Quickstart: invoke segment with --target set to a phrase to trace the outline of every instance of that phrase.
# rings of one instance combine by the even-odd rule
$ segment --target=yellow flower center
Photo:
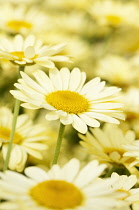
[[[122,148],[121,149],[115,148],[105,148],[104,151],[108,156],[112,155],[112,153],[117,152],[120,156],[119,162],[120,161],[121,161],[122,158],[122,162],[126,163],[124,164],[129,164],[135,161],[135,158],[133,157],[129,157],[123,156],[126,151]],[[115,158],[115,162],[118,162],[116,160]]]
[[[11,132],[10,129],[4,127],[0,127],[0,139],[2,139],[4,141],[5,140],[4,144],[5,143],[9,143],[10,133]],[[16,132],[15,131],[14,139],[13,143],[18,144],[20,144],[21,143],[23,139],[21,135]]]
[[[66,90],[61,90],[63,91],[59,91],[53,92],[47,95],[46,98],[47,103],[48,103],[52,106],[58,110],[60,110],[64,111],[68,113],[71,113],[76,114],[86,112],[89,108],[89,102],[86,98],[79,94],[78,93]]]
[[[35,186],[30,190],[30,194],[33,198],[38,204],[47,208],[60,210],[63,209],[67,209],[74,208],[80,205],[83,201],[83,196],[79,189],[75,186],[72,184],[65,181],[57,180],[48,180],[50,181],[45,181],[40,183]]]
[[[121,23],[122,21],[121,17],[114,15],[107,15],[106,18],[109,23],[116,26],[117,25]]]
[[[31,29],[32,28],[32,24],[25,21],[16,20],[12,20],[8,22],[7,21],[7,26],[12,29],[16,31],[17,32],[18,32],[23,28],[27,29]]]
[[[15,52],[10,52],[10,54],[11,54],[18,57],[19,60],[22,60],[25,56],[24,57],[24,52],[22,51],[13,51]]]
[[[18,58],[21,62],[23,58],[25,58],[24,52],[22,51],[13,51],[15,52],[10,52],[10,54],[11,54],[18,57]],[[36,53],[36,55],[29,59],[32,59],[30,60],[37,58],[38,55]]]
[[[125,149],[124,151],[121,147],[121,149],[113,148],[105,148],[105,153],[108,155],[110,155],[114,152],[116,152],[122,157],[125,152]]]

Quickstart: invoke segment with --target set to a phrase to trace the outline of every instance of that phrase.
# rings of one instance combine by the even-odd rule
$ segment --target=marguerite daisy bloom
[[[41,40],[36,40],[35,36],[33,35],[31,35],[27,36],[24,40],[23,36],[18,34],[18,35],[15,36],[13,40],[5,39],[0,40],[0,59],[4,59],[12,61],[14,64],[23,65],[30,65],[37,64],[50,68],[54,68],[55,66],[54,62],[63,62],[69,61],[69,58],[66,56],[62,55],[58,55],[58,54],[65,46],[65,44],[60,44],[52,46],[44,45],[43,44]]]
[[[94,159],[97,159],[102,162],[121,165],[121,164],[127,167],[132,166],[138,163],[139,163],[139,159],[137,162],[136,158],[131,155],[125,157],[125,155],[128,150],[127,146],[123,146],[126,145],[133,143],[131,142],[136,142],[135,137],[135,133],[129,129],[125,134],[118,126],[110,124],[105,124],[103,128],[102,129],[98,128],[90,129],[92,133],[88,132],[87,132],[86,136],[80,135],[79,134],[80,137],[83,141],[80,142],[83,147],[87,148],[87,149]]]
[[[33,74],[37,82],[31,79],[28,75],[21,71],[22,79],[17,80],[20,82],[15,84],[18,90],[11,91],[14,97],[24,102],[26,102],[21,105],[26,108],[33,109],[43,108],[52,111],[45,115],[47,120],[55,120],[60,119],[60,122],[65,125],[71,124],[76,130],[82,133],[87,133],[87,125],[93,127],[99,127],[100,125],[99,120],[119,124],[119,122],[116,118],[123,119],[123,113],[118,109],[123,106],[117,100],[117,93],[122,89],[115,87],[104,87],[106,82],[100,82],[100,78],[95,78],[88,82],[84,85],[86,77],[85,73],[80,71],[78,68],[74,68],[71,73],[67,68],[62,68],[60,71],[56,68],[49,71],[49,78],[42,70],[35,71]]]
[[[114,185],[113,183],[111,187],[117,191],[117,192],[121,192],[121,197],[120,199],[125,201],[125,205],[120,208],[121,209],[117,208],[115,209],[120,210],[129,210],[131,209],[130,206],[132,203],[130,199],[130,196],[132,196],[132,189],[137,182],[137,177],[134,175],[126,176],[128,175],[120,175],[114,172],[113,174],[112,172],[111,179],[116,181],[114,183]]]
[[[30,155],[41,160],[43,157],[41,153],[42,151],[47,149],[46,140],[47,142],[48,136],[46,136],[46,129],[43,125],[39,124],[33,125],[32,121],[30,120],[26,114],[21,114],[23,115],[18,116],[17,120],[16,131],[14,137],[11,154],[9,164],[9,168],[13,170],[21,171],[23,170],[28,157],[28,155]],[[12,112],[7,108],[2,107],[1,109],[0,107],[0,145],[2,148],[2,152],[4,160],[5,158],[7,153],[8,145],[11,129],[11,127],[13,116]]]
[[[113,185],[113,180],[109,178],[104,180],[98,179],[98,176],[103,172],[105,168],[104,164],[99,165],[97,160],[91,162],[87,164],[84,168],[80,169],[80,162],[76,159],[72,159],[66,164],[61,168],[57,165],[52,166],[52,168],[47,172],[37,167],[33,166],[25,169],[25,176],[12,171],[8,171],[0,174],[1,180],[0,179],[1,196],[4,200],[8,200],[0,204],[0,209],[10,210],[12,205],[13,210],[25,209],[32,210],[57,210],[55,209],[64,210],[73,210],[82,210],[86,209],[90,210],[92,209],[99,210],[103,209],[105,210],[109,210],[123,203],[118,200],[120,193],[115,194],[115,190],[111,188],[112,183]]]
[[[1,12],[0,21],[0,28],[5,32],[11,33],[14,34],[18,34],[18,33],[26,35],[30,33],[35,33],[35,34],[41,31],[41,32],[46,31],[51,27],[50,20],[50,19],[45,13],[38,9],[34,6],[30,7],[24,5],[20,5],[22,4],[18,2],[18,5],[6,4],[1,4],[0,7]]]
[[[124,199],[131,195],[130,191],[134,186],[137,182],[137,177],[134,175],[126,176],[128,175],[121,175],[121,176],[118,174],[114,172],[113,174],[112,172],[111,179],[114,179],[115,181],[113,185],[112,184],[112,188],[113,188],[118,191],[123,191],[123,195],[125,193]]]
[[[132,158],[136,160],[134,164],[135,165],[139,166],[139,140],[136,140],[136,141],[128,143],[129,144],[123,145],[123,147],[126,151],[124,154],[125,157]]]
[[[92,15],[96,20],[98,24],[103,25],[113,26],[115,27],[123,25],[134,25],[138,26],[139,15],[138,14],[138,8],[136,4],[134,3],[124,3],[119,1],[109,0],[100,0],[94,2],[91,7],[90,12]]]

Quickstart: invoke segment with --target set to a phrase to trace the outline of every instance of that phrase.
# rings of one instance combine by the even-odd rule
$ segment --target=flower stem
[[[57,140],[57,142],[55,150],[54,157],[52,163],[52,165],[57,164],[58,159],[60,151],[62,140],[63,135],[64,131],[65,125],[64,125],[61,123],[60,125],[59,132]]]
[[[105,178],[110,177],[113,172],[115,172],[117,167],[113,166],[108,170],[108,171],[105,176]]]
[[[16,127],[17,118],[19,113],[20,105],[20,101],[17,99],[15,100],[14,111],[12,123],[12,126],[10,135],[8,148],[7,151],[6,157],[4,162],[3,171],[6,171],[7,170],[10,158],[11,150],[12,150],[12,146],[14,138],[15,131]],[[19,69],[18,78],[20,78],[20,71],[23,71],[24,70],[24,66],[19,66]]]

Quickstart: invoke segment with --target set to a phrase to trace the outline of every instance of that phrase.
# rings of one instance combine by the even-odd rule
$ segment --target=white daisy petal
[[[35,55],[35,51],[34,47],[30,46],[29,46],[24,50],[24,54],[26,58],[30,59],[34,57]]]
[[[88,126],[95,127],[99,127],[100,125],[100,123],[96,120],[85,114],[79,114],[79,116]]]
[[[100,80],[100,79],[101,78],[97,77],[88,82],[84,85],[81,91],[81,94],[85,94],[89,91],[93,89],[99,84]]]
[[[14,43],[14,50],[12,51],[22,51],[23,49],[23,37],[22,36],[18,34],[19,35],[15,36]]]
[[[66,68],[62,68],[60,71],[62,82],[62,88],[63,90],[67,90],[69,85],[70,77],[70,73],[69,69],[65,67]]]
[[[72,124],[73,120],[70,114],[67,115],[62,117],[60,117],[60,122],[65,125]]]
[[[53,62],[47,59],[49,58],[46,57],[42,57],[34,59],[34,62],[45,67],[50,68],[54,68],[55,66]]]
[[[74,91],[75,91],[80,83],[81,77],[81,73],[79,69],[78,68],[74,68],[71,73],[70,78],[69,86],[69,90]]]
[[[49,178],[46,172],[40,168],[33,166],[31,167],[29,167],[25,169],[25,174],[30,178],[36,181],[40,182],[45,180],[49,180]]]
[[[83,134],[87,132],[87,127],[85,123],[76,115],[73,114],[72,117],[73,120],[72,125],[75,129],[81,133],[83,133]]]
[[[62,90],[62,81],[60,73],[57,68],[52,69],[49,73],[49,76],[52,82],[54,87],[56,87],[56,89]]]
[[[59,115],[54,111],[51,111],[51,112],[45,115],[45,117],[46,119],[52,121],[50,120],[55,120],[59,119]]]
[[[43,72],[43,71],[39,70],[33,73],[33,74],[38,82],[48,93],[55,90],[54,89],[54,88],[52,83],[48,76]]]
[[[80,164],[79,160],[75,159],[71,159],[67,164],[63,166],[62,171],[66,180],[69,182],[72,182],[77,175],[78,172],[80,168]]]

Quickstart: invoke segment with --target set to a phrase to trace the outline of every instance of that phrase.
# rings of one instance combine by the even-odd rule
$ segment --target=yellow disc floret
[[[24,52],[22,51],[13,51],[15,52],[10,52],[10,54],[11,54],[18,57],[19,60],[22,60],[25,56],[24,57]]]
[[[31,29],[32,28],[32,24],[29,23],[25,21],[19,20],[12,20],[8,22],[7,21],[7,26],[17,32],[18,32],[22,29],[24,28],[25,29]]]
[[[114,15],[107,15],[106,18],[109,23],[115,26],[119,25],[119,23],[120,25],[122,21],[121,17]]]
[[[49,104],[58,110],[60,110],[64,111],[68,113],[75,114],[82,113],[88,111],[89,107],[89,101],[83,96],[78,93],[71,91],[65,90],[61,90],[63,91],[59,91],[53,92],[46,96],[46,100],[48,104]]]
[[[11,133],[10,129],[4,127],[0,127],[0,138],[4,143],[8,143],[9,142],[10,134]],[[23,138],[21,135],[16,132],[15,132],[14,137],[14,139],[13,143],[18,144],[20,144],[22,142]]]
[[[44,206],[51,209],[55,209],[59,210],[64,209],[74,208],[80,205],[83,201],[83,196],[79,189],[71,183],[65,181],[59,180],[49,180],[40,183],[35,186],[30,190],[30,194],[33,199],[40,205]]]

